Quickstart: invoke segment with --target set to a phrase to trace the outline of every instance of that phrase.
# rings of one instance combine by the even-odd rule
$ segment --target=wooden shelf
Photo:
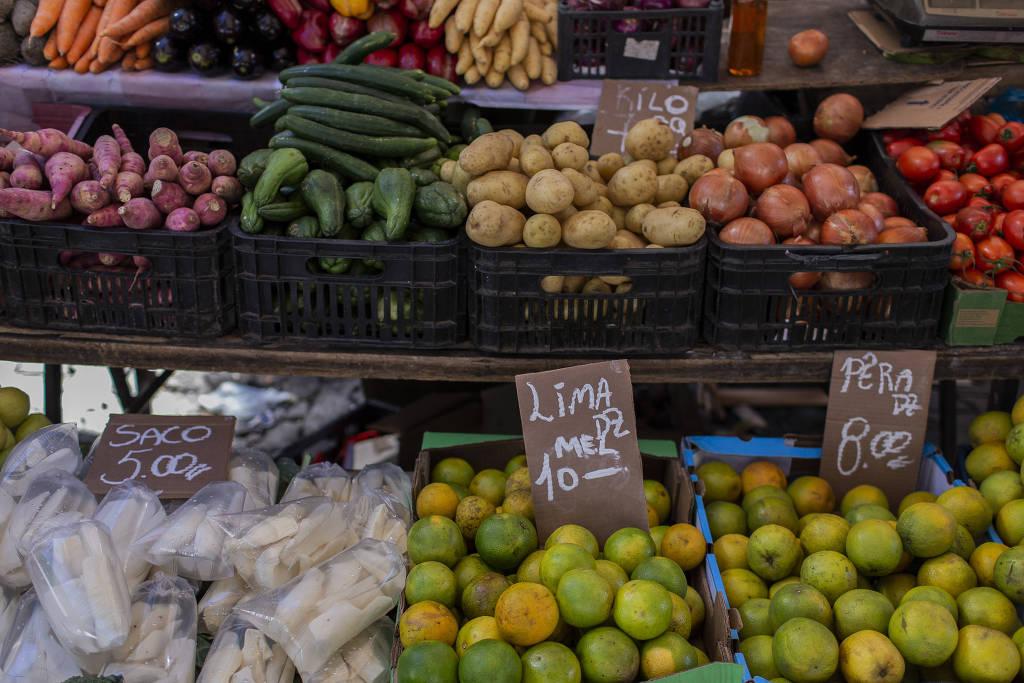
[[[471,350],[438,352],[358,352],[294,342],[258,347],[246,344],[238,337],[192,341],[155,338],[45,332],[0,326],[0,360],[60,364],[77,364],[150,369],[173,369],[379,379],[454,381],[506,382],[521,374],[592,362],[595,358],[485,356]],[[699,347],[673,358],[629,358],[635,383],[764,383],[829,382],[832,362],[832,352],[746,353]],[[1024,376],[1024,344],[992,347],[939,348],[934,379],[1002,379]]]

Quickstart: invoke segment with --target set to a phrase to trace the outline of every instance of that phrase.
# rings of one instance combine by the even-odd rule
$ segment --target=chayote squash
[[[381,170],[374,183],[372,202],[373,209],[381,217],[385,219],[385,233],[388,241],[397,241],[402,239],[409,225],[416,192],[416,186],[412,176],[408,170],[403,168],[387,168]]]
[[[347,223],[357,228],[363,229],[370,225],[374,219],[372,204],[372,197],[375,183],[364,181],[352,184],[345,190],[346,202],[345,218]]]
[[[427,226],[443,228],[453,228],[463,225],[469,212],[464,197],[450,184],[442,181],[438,181],[417,189],[414,201],[414,209],[415,215],[419,222]]]

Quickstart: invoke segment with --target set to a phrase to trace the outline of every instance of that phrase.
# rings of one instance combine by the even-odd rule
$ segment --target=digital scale
[[[1024,43],[1024,0],[871,0],[873,7],[902,34],[915,43],[926,42],[978,43]]]

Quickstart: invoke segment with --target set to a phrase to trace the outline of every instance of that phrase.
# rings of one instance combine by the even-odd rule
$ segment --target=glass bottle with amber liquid
[[[732,19],[729,52],[728,70],[731,75],[743,77],[756,76],[761,73],[764,50],[767,16],[767,0],[732,0]]]

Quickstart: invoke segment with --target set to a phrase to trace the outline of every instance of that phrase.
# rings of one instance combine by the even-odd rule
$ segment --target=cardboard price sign
[[[935,85],[929,85],[904,94],[891,102],[884,108],[864,121],[862,127],[866,129],[917,128],[939,129],[973,104],[1000,81],[999,77],[966,81],[951,81]]]
[[[636,123],[644,119],[657,118],[668,124],[675,133],[677,145],[689,135],[693,128],[698,92],[698,88],[657,81],[603,80],[590,153],[597,156],[607,153],[625,153],[625,137],[630,128]]]
[[[835,352],[823,445],[821,475],[833,486],[837,499],[858,484],[872,484],[883,489],[891,501],[897,501],[916,487],[925,437],[936,353],[932,351],[845,351]]]
[[[134,481],[147,485],[165,499],[187,499],[208,483],[226,480],[235,424],[235,417],[200,416],[112,415],[93,452],[93,461],[84,481],[93,493],[101,495],[119,484]]]
[[[535,519],[540,537],[545,538],[558,526],[569,523],[580,524],[592,531],[602,543],[613,532],[624,527],[648,528],[641,459],[637,440],[631,378],[627,361],[611,361],[517,376],[516,383],[528,465],[534,479],[532,485]]]

